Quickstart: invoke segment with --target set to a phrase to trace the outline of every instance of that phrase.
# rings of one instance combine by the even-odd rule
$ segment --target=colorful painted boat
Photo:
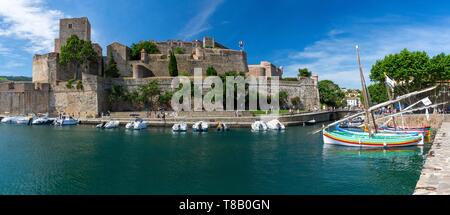
[[[403,133],[410,134],[419,133],[424,135],[425,136],[430,136],[431,134],[431,128],[430,126],[418,127],[398,127],[396,128],[387,126],[383,126],[383,127],[378,128],[378,130],[383,132],[390,133]]]
[[[362,134],[354,134],[347,132],[337,130],[329,131],[323,130],[323,140],[325,144],[339,145],[355,147],[374,148],[384,148],[397,147],[414,146],[423,145],[424,141],[423,135],[412,135],[408,134],[402,135],[397,134],[393,135],[377,134],[379,133],[373,134],[371,137],[368,133]]]
[[[342,128],[339,124],[335,126],[335,129],[338,131],[346,132],[351,134],[360,135],[367,135],[369,134],[365,131],[361,129],[357,128]],[[416,135],[423,134],[420,132],[401,132],[391,131],[387,132],[383,130],[378,129],[377,132],[377,134],[385,136],[411,135]]]

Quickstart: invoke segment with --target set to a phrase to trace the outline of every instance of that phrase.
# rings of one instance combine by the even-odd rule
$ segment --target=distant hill
[[[0,76],[0,81],[32,81],[32,78],[31,77],[21,76]]]

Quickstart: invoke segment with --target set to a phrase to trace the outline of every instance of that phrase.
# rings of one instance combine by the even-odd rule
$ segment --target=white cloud
[[[193,37],[201,33],[210,29],[211,29],[211,25],[208,22],[209,17],[215,12],[218,7],[224,0],[208,0],[206,3],[205,7],[199,9],[199,13],[195,16],[189,20],[182,30],[180,31],[179,36],[183,37],[184,39],[188,39]]]
[[[398,52],[405,48],[415,51],[425,51],[431,55],[433,55],[443,52],[449,53],[450,51],[450,22],[446,18],[444,22],[421,23],[399,22],[397,16],[395,21],[389,22],[389,18],[377,19],[375,25],[371,22],[356,23],[338,30],[334,29],[327,34],[324,39],[317,41],[300,51],[289,52],[287,60],[278,60],[278,62],[285,64],[285,72],[286,76],[296,76],[298,68],[306,67],[318,74],[321,80],[330,79],[337,83],[343,87],[360,88],[358,69],[356,58],[356,54],[355,45],[360,45],[361,58],[364,69],[365,75],[369,75],[371,67],[377,60],[382,59],[385,55]],[[366,81],[370,81],[367,77]]]
[[[30,53],[41,53],[51,51],[54,45],[54,40],[57,36],[59,25],[59,19],[64,16],[62,12],[57,10],[53,10],[46,7],[44,0],[0,0],[0,37],[3,37],[11,39],[18,39],[27,41],[26,51]]]
[[[15,68],[24,66],[25,64],[21,62],[13,61],[7,61],[9,62],[5,62],[7,63],[1,66],[3,67],[0,68],[7,69],[13,69]]]

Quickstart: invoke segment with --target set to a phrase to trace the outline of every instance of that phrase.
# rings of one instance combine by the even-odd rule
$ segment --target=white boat
[[[80,122],[76,119],[75,119],[72,117],[63,116],[62,118],[57,119],[55,124],[59,126],[74,125],[76,125]]]
[[[184,122],[180,122],[182,123],[175,123],[172,127],[172,131],[177,132],[186,132],[187,130],[187,124]]]
[[[23,116],[18,116],[20,117],[16,117],[15,119],[16,123],[15,121],[16,124],[27,125],[31,123],[29,122],[33,119],[31,117]]]
[[[142,121],[137,121],[139,122],[135,122],[133,128],[135,130],[140,130],[145,129],[149,126],[148,125],[146,122]]]
[[[103,122],[101,123],[96,125],[96,128],[104,128],[107,122]]]
[[[271,130],[284,130],[285,128],[285,127],[279,120],[275,119],[272,120],[266,123],[267,127]]]
[[[14,116],[9,116],[11,117],[6,117],[1,120],[1,123],[11,124],[15,124],[16,122],[16,118],[18,117]]]
[[[308,125],[312,125],[316,124],[316,120],[314,119],[304,122]]]
[[[220,122],[219,122],[217,126],[217,131],[225,131],[229,130],[229,126],[228,128],[227,124]]]
[[[149,125],[140,118],[136,118],[135,121],[131,122],[126,124],[126,129],[140,130],[143,129],[147,128],[147,125]]]
[[[36,118],[32,121],[32,125],[48,125],[54,123],[54,121],[57,119],[53,118],[49,118],[48,115],[49,114],[45,114],[44,116]]]
[[[192,127],[193,130],[197,132],[207,132],[208,130],[208,123],[201,121],[199,121],[195,123],[194,124]]]
[[[105,130],[106,129],[109,129],[118,128],[120,124],[120,122],[118,121],[110,121],[108,122],[104,125]]]
[[[251,125],[252,131],[266,131],[268,128],[267,124],[263,121],[256,121]]]

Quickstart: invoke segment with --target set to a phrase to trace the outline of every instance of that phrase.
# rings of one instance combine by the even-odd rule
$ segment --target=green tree
[[[430,75],[438,81],[445,81],[450,80],[450,55],[446,55],[442,53],[431,58],[430,63]]]
[[[178,72],[177,61],[175,55],[172,53],[174,52],[170,52],[170,57],[168,67],[169,72],[170,76],[171,76],[173,77],[178,76]]]
[[[298,77],[308,78],[311,77],[312,73],[313,72],[311,72],[306,68],[300,68],[302,69],[298,69]]]
[[[279,94],[279,101],[280,109],[284,109],[288,108],[289,101],[288,100],[288,93],[285,91],[280,91]]]
[[[126,97],[126,90],[122,87],[124,86],[118,85],[112,85],[111,88],[109,96],[109,100],[111,103],[116,102],[122,100]]]
[[[159,95],[158,100],[160,106],[165,108],[168,109],[171,105],[171,101],[173,94],[173,92],[171,91],[167,91],[163,93],[164,94]]]
[[[185,49],[181,47],[175,47],[174,49],[174,53],[177,54],[185,54]]]
[[[371,98],[371,102],[376,103],[378,104],[383,102],[388,101],[387,89],[384,83],[374,83],[370,85],[369,84],[368,89]]]
[[[131,60],[139,60],[141,56],[140,55],[143,48],[145,50],[147,54],[159,54],[160,52],[157,46],[154,42],[150,41],[141,41],[137,43],[133,43],[131,47]]]
[[[83,85],[82,80],[77,80],[76,85],[76,89],[79,90],[84,90],[84,86]]]
[[[371,80],[381,83],[385,82],[385,74],[399,83],[401,83],[402,87],[409,91],[413,91],[421,89],[434,83],[438,77],[434,74],[430,73],[432,67],[429,57],[427,53],[418,51],[414,52],[404,49],[400,53],[387,55],[382,60],[378,60],[372,67],[370,74]]]
[[[117,64],[112,56],[111,55],[109,62],[109,63],[105,70],[105,76],[107,77],[116,78],[120,77],[120,73],[117,67]]]
[[[145,85],[140,88],[140,99],[144,104],[145,105],[150,104],[152,108],[154,107],[154,103],[155,99],[156,96],[160,95],[161,91],[159,85],[159,83],[155,80],[154,80]]]
[[[93,47],[91,41],[86,41],[79,39],[76,35],[72,35],[67,41],[66,44],[61,47],[60,64],[64,66],[70,64],[75,66],[75,75],[74,79],[78,79],[81,78],[79,73],[80,67],[86,68],[89,63],[97,59],[98,56]]]
[[[217,76],[217,72],[213,66],[209,66],[206,71],[206,76]]]
[[[343,93],[338,85],[329,80],[323,80],[318,83],[319,92],[320,96],[320,102],[325,105],[335,107],[339,107],[343,106],[343,100],[345,96],[345,94]]]
[[[71,89],[73,88],[73,84],[75,81],[75,79],[69,79],[66,83],[66,88]]]
[[[301,105],[301,101],[300,97],[296,96],[298,97],[295,97],[291,98],[291,102],[294,107],[295,108],[300,109]]]

